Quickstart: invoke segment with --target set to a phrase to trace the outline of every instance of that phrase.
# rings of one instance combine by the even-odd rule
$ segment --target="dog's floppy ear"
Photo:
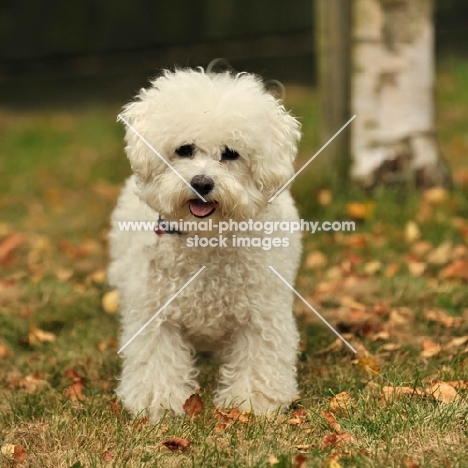
[[[150,103],[148,97],[149,90],[142,88],[134,101],[126,105],[123,110],[119,115],[119,119],[124,123],[126,132],[125,137],[126,146],[125,150],[133,172],[142,182],[151,177],[153,172],[159,161],[148,146],[143,139],[147,135],[151,125],[150,119],[148,117],[150,114]],[[154,94],[154,87],[152,91]]]
[[[287,112],[282,104],[277,101],[277,106],[269,115],[265,116],[268,120],[269,135],[264,135],[268,140],[265,147],[265,153],[262,158],[257,159],[255,169],[257,180],[262,184],[262,190],[267,193],[268,197],[272,196],[294,175],[294,168],[293,163],[297,154],[297,148],[301,135],[299,121]]]

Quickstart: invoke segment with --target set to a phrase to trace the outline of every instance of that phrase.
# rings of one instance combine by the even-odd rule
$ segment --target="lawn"
[[[216,363],[208,356],[200,356],[202,390],[196,404],[183,419],[168,417],[155,426],[142,416],[134,418],[123,409],[114,394],[120,363],[117,353],[118,320],[105,279],[109,217],[129,168],[123,150],[123,127],[115,121],[119,105],[83,105],[72,110],[44,109],[29,112],[0,109],[0,213],[0,462],[0,466],[41,467],[280,467],[468,467],[468,61],[451,59],[439,65],[437,91],[440,146],[453,171],[455,186],[451,193],[435,190],[420,195],[406,188],[369,192],[333,186],[314,163],[298,177],[293,189],[304,220],[356,220],[356,232],[304,234],[304,258],[296,289],[332,323],[358,351],[356,355],[343,345],[299,299],[295,304],[302,340],[298,373],[301,395],[288,413],[264,419],[248,412],[216,411],[210,397],[216,376]],[[287,102],[303,123],[304,136],[298,167],[318,149],[318,95],[314,90],[289,87]]]

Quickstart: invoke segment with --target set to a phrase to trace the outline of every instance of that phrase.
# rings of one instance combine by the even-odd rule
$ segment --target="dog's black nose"
[[[191,181],[191,185],[199,194],[203,196],[208,194],[213,190],[214,186],[214,182],[211,178],[204,175],[195,175]]]

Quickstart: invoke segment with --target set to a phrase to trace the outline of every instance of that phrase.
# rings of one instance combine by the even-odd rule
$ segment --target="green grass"
[[[113,393],[120,366],[115,340],[119,329],[117,316],[103,312],[100,300],[108,287],[97,278],[107,265],[107,224],[121,184],[130,171],[123,150],[123,129],[115,120],[119,107],[96,106],[66,111],[17,112],[0,110],[0,172],[3,178],[0,187],[0,243],[14,233],[24,233],[24,241],[3,262],[0,283],[0,445],[21,444],[28,456],[19,466],[55,467],[189,467],[269,467],[273,455],[279,468],[297,466],[299,452],[305,456],[309,467],[356,467],[411,466],[411,459],[421,467],[468,466],[467,388],[458,390],[459,401],[444,404],[429,395],[385,401],[381,389],[385,386],[405,386],[424,389],[434,381],[467,380],[468,356],[463,346],[450,350],[446,346],[453,337],[468,335],[468,292],[466,281],[442,279],[438,274],[452,259],[440,265],[428,264],[424,275],[411,276],[407,264],[417,261],[426,263],[426,254],[416,256],[413,244],[405,239],[404,228],[409,220],[418,222],[422,241],[431,242],[430,250],[449,240],[460,259],[468,260],[468,232],[454,225],[454,218],[468,219],[468,189],[458,185],[447,201],[425,213],[421,194],[383,189],[370,194],[349,186],[346,190],[329,185],[330,176],[311,167],[296,180],[293,190],[303,217],[309,220],[348,220],[347,203],[368,201],[374,205],[373,215],[358,222],[356,234],[321,233],[304,236],[304,261],[297,283],[297,287],[361,352],[356,360],[347,347],[323,352],[336,338],[299,302],[295,303],[303,346],[298,369],[301,396],[289,413],[267,419],[250,415],[221,429],[210,396],[216,381],[216,363],[204,356],[200,357],[203,411],[196,419],[168,417],[155,426],[143,418],[133,418],[123,410]],[[468,62],[452,59],[441,64],[438,74],[438,112],[440,145],[455,174],[468,169],[468,122],[466,118],[468,95]],[[319,147],[317,91],[290,89],[289,104],[302,121],[304,136],[299,161],[305,161]],[[335,414],[343,432],[354,436],[352,444],[326,446],[323,439],[334,432],[323,416],[333,397],[342,391],[351,395],[350,410]],[[424,313],[437,307],[452,317],[466,317],[453,328],[427,319]],[[72,402],[64,393],[73,384],[70,369],[83,380],[85,400]],[[184,437],[193,443],[187,451],[180,453],[167,450],[162,442],[171,437]],[[316,269],[306,267],[308,254],[317,250],[326,254],[329,263]],[[36,343],[27,337],[36,327],[53,334],[53,342]],[[420,356],[425,340],[442,345],[441,353],[427,358]],[[360,359],[365,348],[379,368],[377,373],[368,372]],[[325,207],[318,202],[319,189],[331,190],[333,202]],[[0,466],[18,466],[6,456],[0,455]],[[380,269],[369,274],[368,262],[380,262]],[[297,423],[294,411],[305,408],[307,414]],[[377,331],[390,331],[387,339],[374,340]],[[40,388],[32,388],[26,377],[41,381]],[[358,303],[352,311],[345,305],[350,298]]]

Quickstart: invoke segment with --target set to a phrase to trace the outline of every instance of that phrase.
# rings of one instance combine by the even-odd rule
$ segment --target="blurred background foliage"
[[[4,104],[64,103],[100,100],[125,101],[160,68],[174,66],[204,66],[217,57],[226,57],[236,69],[256,72],[265,77],[312,86],[316,81],[313,0],[156,0],[139,0],[132,2],[101,0],[72,0],[68,2],[28,0],[4,0],[0,6],[0,102]],[[437,49],[443,55],[466,54],[466,19],[468,15],[468,4],[463,0],[438,0],[436,13]]]

